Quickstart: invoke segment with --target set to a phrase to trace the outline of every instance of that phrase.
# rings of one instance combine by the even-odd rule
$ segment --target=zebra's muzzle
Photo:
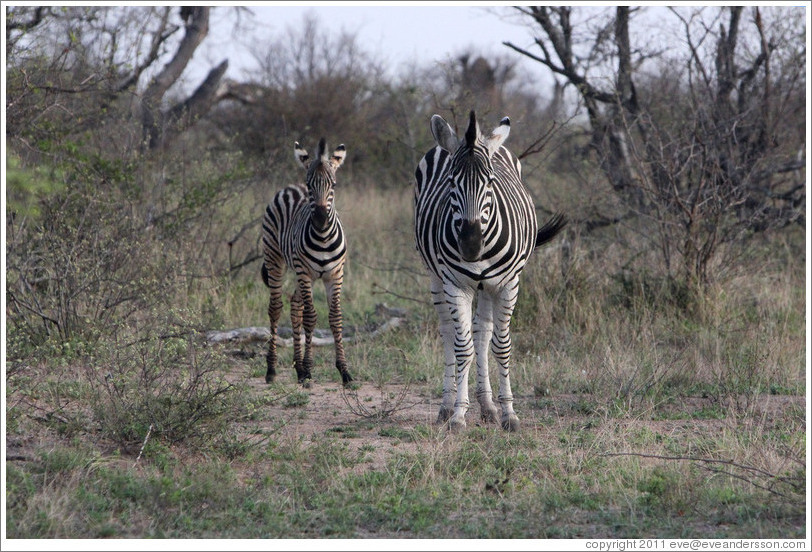
[[[324,230],[327,224],[328,218],[328,209],[326,205],[316,205],[313,210],[312,215],[312,221],[316,229],[320,230]]]
[[[473,222],[465,220],[463,221],[458,234],[458,239],[459,251],[462,259],[467,262],[475,262],[481,259],[483,239],[482,230],[480,221]]]

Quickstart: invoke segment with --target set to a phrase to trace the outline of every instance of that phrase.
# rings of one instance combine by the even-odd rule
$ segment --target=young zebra
[[[271,337],[268,344],[266,382],[271,383],[277,373],[275,369],[277,358],[275,336],[282,309],[282,282],[287,266],[295,272],[297,284],[291,299],[291,317],[294,347],[294,364],[299,384],[309,385],[313,363],[312,337],[316,322],[316,313],[313,303],[312,282],[319,279],[324,282],[329,306],[329,323],[335,342],[335,363],[345,385],[352,381],[347,365],[342,340],[342,318],[340,298],[346,252],[346,245],[343,229],[334,207],[335,171],[345,160],[346,150],[342,143],[329,157],[324,137],[319,141],[315,160],[296,142],[293,150],[298,164],[306,170],[305,185],[292,185],[278,192],[265,209],[262,234],[264,253],[262,279],[270,289],[270,299],[268,309]],[[304,351],[302,351],[301,331],[304,325]]]
[[[437,114],[431,118],[431,129],[437,146],[428,151],[419,163],[415,173],[415,228],[416,246],[430,274],[432,299],[439,317],[441,334],[444,344],[445,365],[442,402],[437,423],[449,422],[451,429],[465,428],[465,415],[469,407],[468,388],[468,371],[475,356],[477,368],[476,393],[483,421],[496,422],[497,410],[493,402],[488,371],[488,343],[499,366],[499,395],[502,427],[513,432],[519,428],[519,420],[512,407],[513,397],[509,379],[511,348],[510,322],[518,294],[519,276],[533,250],[552,239],[567,224],[562,214],[554,215],[539,231],[533,201],[522,183],[520,161],[501,145],[509,135],[510,121],[506,117],[490,135],[483,136],[480,132],[475,113],[471,111],[464,139],[458,140],[450,125]],[[476,313],[472,312],[476,296]]]

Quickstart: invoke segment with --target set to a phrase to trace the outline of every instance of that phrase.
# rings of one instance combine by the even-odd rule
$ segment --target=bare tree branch
[[[557,125],[556,121],[553,121],[547,131],[525,148],[525,150],[517,156],[520,160],[543,151],[546,146],[554,135],[559,125]]]
[[[773,482],[780,482],[788,485],[796,492],[803,492],[805,481],[800,478],[793,478],[774,474],[762,469],[742,464],[729,460],[683,456],[672,456],[642,453],[622,452],[620,453],[604,453],[600,456],[609,457],[629,456],[674,461],[688,461],[711,465],[716,464],[734,467],[742,470],[756,477],[764,477]],[[773,485],[767,486],[756,483],[753,479],[734,473],[714,468],[705,467],[712,471],[733,477],[751,484],[757,487],[784,498],[791,498],[786,494],[776,490]]]
[[[209,111],[218,97],[219,84],[228,67],[228,60],[224,60],[218,66],[211,70],[202,84],[197,88],[193,94],[184,101],[177,104],[163,115],[163,130],[162,141],[168,141],[191,126],[203,115]]]
[[[161,100],[169,89],[178,79],[188,64],[197,48],[208,34],[210,7],[181,7],[181,15],[185,17],[185,34],[175,54],[148,86],[142,96],[142,118],[144,145],[151,149],[162,145],[179,132],[188,127],[188,123],[211,106],[216,95],[219,82],[228,66],[227,60],[211,71],[206,79],[190,98],[176,105],[167,112],[161,113],[159,106]],[[182,114],[188,115],[185,124],[175,125],[181,118]]]
[[[574,56],[571,16],[576,8],[529,7],[518,10],[532,20],[541,32],[534,40],[541,53],[534,53],[506,41],[507,47],[546,66],[554,75],[562,75],[579,93],[590,121],[591,146],[609,183],[629,209],[656,222],[661,250],[670,273],[671,255],[677,255],[685,281],[693,291],[708,282],[711,261],[720,245],[741,239],[750,230],[778,227],[805,220],[800,208],[805,204],[805,189],[782,182],[778,174],[802,168],[801,159],[785,162],[786,150],[798,146],[778,143],[776,122],[784,109],[772,96],[771,54],[774,50],[759,9],[755,7],[753,21],[744,21],[742,7],[690,11],[670,9],[684,29],[687,55],[669,60],[676,68],[663,64],[664,78],[638,72],[647,56],[630,42],[630,8],[619,5],[611,22],[595,29],[585,57]],[[613,90],[602,91],[590,82],[590,63],[606,65],[610,60],[616,62],[612,80]],[[758,33],[760,50],[743,69],[741,38],[745,23]],[[790,83],[800,82],[799,64],[784,66]],[[649,88],[643,104],[636,89],[641,81]],[[657,88],[657,79],[673,88],[664,97]],[[679,69],[683,58],[688,71]],[[797,94],[800,87],[789,87]]]
[[[207,35],[209,28],[209,8],[201,7],[193,7],[191,18],[187,20],[185,34],[174,56],[151,82],[142,95],[146,103],[163,97],[166,92],[178,79],[192,57],[196,49]]]
[[[137,84],[138,80],[145,70],[156,62],[159,56],[161,45],[177,31],[180,27],[173,25],[169,25],[168,20],[171,11],[171,7],[165,7],[157,30],[153,35],[149,52],[144,60],[131,72],[127,75],[122,77],[113,87],[114,93],[119,93],[124,91]]]

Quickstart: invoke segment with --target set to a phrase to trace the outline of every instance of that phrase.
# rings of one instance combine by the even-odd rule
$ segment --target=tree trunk
[[[174,56],[151,82],[143,93],[141,106],[143,135],[142,147],[151,150],[164,145],[194,123],[198,118],[208,112],[215,100],[219,83],[228,66],[227,59],[211,71],[202,85],[188,98],[165,111],[161,110],[161,103],[166,93],[182,74],[196,50],[208,34],[210,7],[180,7],[185,23],[185,34]]]

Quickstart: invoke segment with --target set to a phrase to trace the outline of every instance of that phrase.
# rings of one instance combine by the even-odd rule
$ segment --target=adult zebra
[[[502,145],[511,130],[508,117],[487,137],[480,133],[475,113],[471,110],[467,131],[460,141],[447,122],[437,115],[431,118],[431,130],[437,145],[424,155],[415,171],[415,228],[416,246],[430,274],[432,299],[438,314],[445,358],[442,401],[437,422],[449,421],[451,429],[463,428],[468,407],[468,371],[475,356],[477,367],[476,392],[483,420],[493,422],[497,420],[497,409],[493,402],[488,371],[488,343],[499,366],[499,395],[502,427],[513,432],[519,428],[519,420],[514,411],[509,375],[511,349],[510,322],[518,294],[519,276],[533,250],[552,239],[567,223],[559,213],[538,230],[533,201],[521,181],[521,163]],[[473,302],[476,296],[476,311],[472,321]]]
[[[275,195],[265,210],[262,233],[264,260],[261,271],[263,281],[271,289],[268,310],[271,337],[268,344],[266,382],[272,382],[276,374],[275,366],[277,359],[275,335],[282,308],[281,294],[284,273],[289,266],[296,274],[297,286],[291,298],[291,317],[294,347],[294,364],[299,383],[307,385],[313,364],[312,337],[316,322],[316,312],[313,304],[312,287],[313,280],[322,280],[325,286],[329,308],[329,323],[335,342],[335,363],[345,385],[352,381],[347,365],[342,340],[342,317],[340,300],[346,252],[346,245],[343,229],[334,207],[335,171],[342,165],[346,155],[345,145],[341,144],[328,157],[326,143],[323,137],[319,142],[315,159],[311,159],[297,141],[294,145],[294,154],[298,164],[306,170],[305,185],[294,185],[284,188]],[[301,331],[304,325],[304,351],[302,351]]]

